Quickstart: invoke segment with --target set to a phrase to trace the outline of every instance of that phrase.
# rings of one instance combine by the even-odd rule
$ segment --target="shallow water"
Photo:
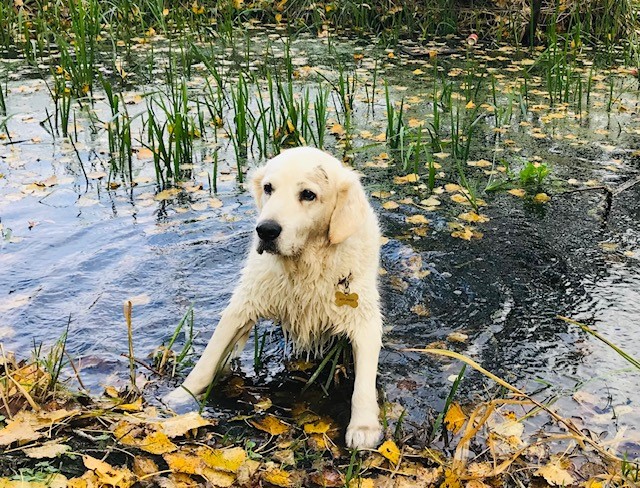
[[[405,202],[396,210],[384,210],[379,199],[373,199],[388,241],[382,248],[382,286],[385,314],[385,349],[381,355],[379,385],[387,401],[407,409],[407,428],[419,432],[441,408],[461,365],[401,349],[445,341],[452,331],[469,335],[468,341],[448,346],[475,359],[489,370],[528,391],[539,391],[540,398],[558,397],[557,408],[610,438],[626,428],[624,449],[637,456],[640,397],[637,372],[606,345],[555,318],[558,314],[584,321],[633,355],[640,347],[640,184],[616,196],[605,221],[602,192],[590,191],[561,195],[570,179],[601,182],[614,188],[638,174],[636,96],[634,81],[622,73],[620,86],[631,86],[620,103],[631,108],[608,114],[597,101],[577,123],[570,117],[542,121],[536,112],[512,121],[509,144],[498,144],[489,121],[483,124],[473,156],[519,160],[539,156],[549,163],[553,175],[548,184],[552,202],[539,206],[505,193],[485,195],[489,222],[477,226],[484,236],[470,241],[453,238],[447,224],[468,207],[452,204],[446,191],[438,196],[444,205],[425,212]],[[12,140],[0,140],[0,219],[4,239],[0,246],[0,336],[4,349],[26,356],[35,343],[53,344],[69,325],[68,352],[76,359],[84,384],[95,394],[105,385],[123,384],[127,375],[127,333],[122,311],[124,300],[133,299],[134,354],[144,360],[170,338],[181,317],[193,305],[197,331],[196,352],[201,351],[231,293],[251,239],[255,210],[250,198],[235,181],[233,150],[224,140],[218,143],[222,164],[216,202],[209,186],[211,144],[203,143],[190,180],[198,185],[169,200],[158,201],[152,162],[134,160],[137,186],[108,189],[105,133],[92,134],[86,115],[78,111],[78,139],[75,145],[50,135],[40,123],[51,103],[42,81],[28,79],[7,64],[3,70],[11,71],[7,101]],[[357,137],[358,131],[384,132],[384,98],[379,87],[375,113],[356,101],[353,164],[364,172],[369,190],[394,190],[394,201],[410,195],[416,202],[428,195],[424,188],[395,187],[391,176],[408,172],[395,167],[377,168],[370,164],[385,147]],[[380,75],[388,79],[395,99],[431,93],[432,85],[415,79],[414,70],[428,62],[409,58],[390,62],[385,53],[344,39],[336,45],[348,57],[355,50],[366,55],[361,77],[370,79],[371,59],[380,59]],[[265,394],[290,396],[301,385],[283,373],[281,337],[273,332],[265,356],[269,369]],[[300,66],[321,65],[329,72],[324,43],[309,39],[292,46]],[[473,371],[467,373],[460,395],[469,404],[496,388]],[[431,220],[425,237],[416,236],[404,217],[422,212]],[[238,367],[249,381],[263,382],[253,371],[253,346],[250,342]],[[530,137],[530,127],[542,127],[550,135],[543,140]],[[443,60],[446,70],[468,62],[462,57]],[[131,113],[144,110],[144,103],[132,101]],[[107,110],[103,100],[94,109],[103,118]],[[425,116],[416,100],[412,117]],[[485,61],[493,66],[508,66],[507,61]],[[130,96],[150,88],[132,86]],[[223,399],[217,398],[210,409],[222,408]],[[332,408],[347,410],[347,399]],[[49,186],[46,180],[55,174],[57,180]],[[455,180],[454,170],[443,182]],[[417,304],[428,312],[415,313]]]

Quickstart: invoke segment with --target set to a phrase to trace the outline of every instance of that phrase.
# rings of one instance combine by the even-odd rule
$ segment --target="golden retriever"
[[[236,348],[243,348],[255,322],[262,318],[278,321],[296,351],[321,353],[332,336],[345,334],[352,344],[355,367],[355,378],[350,421],[346,433],[346,446],[357,448],[373,448],[381,438],[376,386],[377,365],[381,345],[382,323],[377,282],[381,236],[376,216],[367,199],[356,173],[328,154],[315,148],[302,147],[284,151],[252,173],[250,184],[259,212],[254,242],[234,293],[201,357],[182,385],[164,398],[169,405],[176,405],[205,390]]]

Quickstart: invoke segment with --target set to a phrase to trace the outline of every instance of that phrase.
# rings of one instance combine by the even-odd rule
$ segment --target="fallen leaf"
[[[165,433],[159,430],[157,426],[153,424],[136,424],[126,421],[122,421],[115,425],[113,432],[117,441],[124,445],[135,447],[152,454],[163,454],[175,451],[178,447],[171,442]]]
[[[421,201],[420,200],[420,204],[424,206],[429,206],[429,207],[433,206],[437,206],[441,205],[441,201],[434,197],[430,197]]]
[[[93,471],[97,476],[100,484],[108,485],[119,488],[128,488],[133,485],[135,478],[134,474],[127,468],[115,468],[105,462],[87,455],[82,455],[83,461],[86,468]]]
[[[525,190],[520,188],[516,188],[518,189],[512,189],[507,191],[507,193],[520,198],[523,198],[526,194]]]
[[[412,173],[404,176],[395,176],[394,179],[394,183],[397,184],[415,183],[416,182],[420,179],[419,175],[415,174],[416,173]]]
[[[241,466],[247,458],[247,454],[245,450],[240,447],[217,449],[210,449],[203,447],[198,452],[202,460],[209,468],[228,473],[237,473]]]
[[[210,421],[205,419],[197,412],[189,412],[189,413],[173,417],[162,421],[160,424],[162,431],[170,438],[186,435],[185,434],[190,431],[205,426],[211,425]]]
[[[405,219],[407,223],[414,224],[427,224],[430,222],[429,221],[425,216],[420,214],[415,214],[417,215],[407,216]]]
[[[400,205],[396,202],[394,201],[387,201],[382,204],[382,207],[386,209],[387,210],[394,210],[398,208],[399,208]]]
[[[180,190],[176,188],[169,188],[171,189],[166,189],[156,194],[154,198],[158,201],[168,200],[171,199],[180,193]]]
[[[61,455],[71,449],[68,445],[64,444],[60,444],[56,441],[46,443],[41,446],[23,449],[23,451],[27,457],[36,459],[49,458],[53,458]]]
[[[400,451],[398,447],[395,442],[391,440],[387,440],[378,448],[378,452],[387,459],[394,465],[397,465],[400,459]]]
[[[538,204],[543,204],[548,202],[552,199],[545,193],[537,193],[533,198],[533,202],[534,202]]]
[[[272,415],[269,415],[260,420],[251,420],[250,423],[256,428],[272,435],[279,435],[289,431],[290,427],[288,425]]]
[[[263,479],[269,483],[282,488],[289,488],[293,486],[293,483],[291,478],[290,473],[282,469],[276,468],[272,468],[263,473]]]
[[[557,486],[567,486],[572,485],[575,481],[572,475],[564,468],[568,467],[558,458],[550,460],[548,464],[539,468],[535,474],[543,477],[549,484]]]
[[[460,431],[460,430],[466,422],[467,418],[462,409],[458,403],[451,403],[447,412],[444,419],[444,423],[447,429],[455,434]]]
[[[483,214],[479,214],[473,211],[463,213],[458,216],[459,219],[469,222],[477,223],[482,223],[486,222],[490,220],[487,216]]]
[[[310,434],[323,434],[329,431],[330,427],[329,423],[322,421],[317,421],[319,422],[305,424],[304,429],[305,433]]]

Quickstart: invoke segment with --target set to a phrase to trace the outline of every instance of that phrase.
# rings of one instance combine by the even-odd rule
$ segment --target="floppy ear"
[[[358,176],[355,172],[349,170],[345,170],[345,175],[339,184],[336,205],[331,217],[329,229],[329,244],[339,244],[351,236],[362,226],[365,219],[368,206],[368,202]]]
[[[249,185],[250,191],[254,198],[259,211],[262,207],[263,185],[262,183],[265,172],[265,166],[263,166],[253,170],[249,177]]]

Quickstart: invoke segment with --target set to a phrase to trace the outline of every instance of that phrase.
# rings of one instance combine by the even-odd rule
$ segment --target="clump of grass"
[[[114,94],[112,86],[110,82],[103,78],[101,80],[103,89],[106,95],[110,110],[111,118],[105,124],[106,129],[108,136],[109,152],[112,171],[116,171],[127,177],[131,182],[133,173],[132,160],[132,150],[131,119],[128,112],[122,95]]]
[[[186,359],[191,351],[194,337],[194,313],[193,306],[190,306],[176,327],[168,343],[160,347],[153,358],[153,367],[161,374],[168,374],[171,378],[175,377],[177,372],[181,370],[185,365]],[[179,352],[174,352],[172,348],[182,333],[185,337],[184,344]]]

